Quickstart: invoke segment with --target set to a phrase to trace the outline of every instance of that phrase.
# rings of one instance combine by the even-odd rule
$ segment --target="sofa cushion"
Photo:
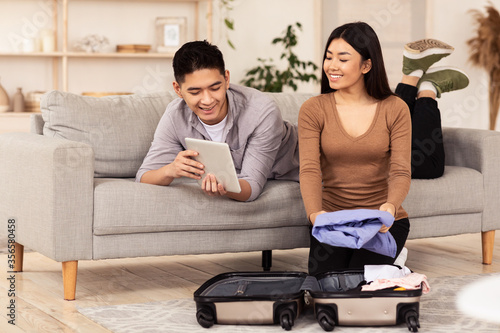
[[[201,191],[197,182],[175,180],[169,187],[137,183],[130,179],[112,179],[104,178],[95,180],[94,208],[94,235],[106,235],[174,231],[204,231],[258,229],[273,228],[285,226],[308,226],[298,182],[269,180],[260,197],[253,202],[237,202],[224,197],[209,197]]]
[[[166,108],[168,103],[177,97],[174,92],[165,92],[140,95],[128,95],[101,97],[80,96],[75,94],[58,91],[50,91],[41,98],[41,109],[44,122],[43,135],[87,143],[94,149],[95,159],[95,177],[134,177],[149,149],[157,125]]]
[[[266,95],[273,99],[278,106],[282,115],[283,119],[288,121],[291,123],[296,125],[298,122],[298,117],[300,108],[304,102],[315,95],[310,93],[266,93]]]
[[[446,166],[444,174],[442,177],[435,179],[412,179],[410,190],[405,200],[402,205],[409,215],[410,223],[412,218],[455,214],[478,213],[483,211],[484,201],[484,194],[483,175],[474,169],[455,166]]]

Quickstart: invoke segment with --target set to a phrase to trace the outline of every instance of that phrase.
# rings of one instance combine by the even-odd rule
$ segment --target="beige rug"
[[[280,325],[269,325],[261,326],[251,325],[245,326],[215,325],[208,329],[203,328],[195,321],[196,306],[193,298],[160,302],[83,308],[78,308],[79,312],[104,327],[115,333],[140,333],[215,332],[255,332],[259,333],[276,332],[284,332]],[[471,318],[464,315],[458,310],[455,304],[455,296],[462,287],[486,275],[474,275],[470,276],[446,277],[430,279],[431,293],[421,296],[420,309],[420,332],[500,332],[500,326]],[[315,319],[312,309],[307,309],[296,320],[291,332],[324,332]],[[409,332],[405,324],[396,326],[378,327],[335,327],[334,332],[361,332],[365,333],[376,332]]]

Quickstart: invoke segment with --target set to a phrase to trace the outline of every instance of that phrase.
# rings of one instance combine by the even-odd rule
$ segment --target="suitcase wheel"
[[[329,311],[324,310],[320,310],[317,315],[317,319],[319,324],[322,328],[324,331],[328,331],[329,332],[334,330],[335,326],[335,322]]]
[[[407,325],[410,332],[418,332],[418,329],[420,326],[417,312],[413,310],[409,310],[411,311],[406,312],[405,316]]]
[[[292,310],[288,309],[284,309],[280,314],[280,323],[283,329],[287,330],[285,331],[290,331],[292,328],[294,324],[294,316]]]
[[[205,328],[209,328],[214,325],[215,320],[214,318],[214,314],[212,309],[208,307],[202,307],[197,310],[196,317],[198,322],[201,326]]]

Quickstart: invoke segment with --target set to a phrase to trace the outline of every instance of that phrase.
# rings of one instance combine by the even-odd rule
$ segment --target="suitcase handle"
[[[234,296],[240,296],[244,295],[249,284],[249,282],[247,281],[242,281],[242,283],[238,285],[237,291],[236,289]]]

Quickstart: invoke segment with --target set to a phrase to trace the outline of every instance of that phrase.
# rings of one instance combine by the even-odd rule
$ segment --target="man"
[[[222,54],[216,46],[204,41],[187,42],[176,53],[173,60],[174,78],[173,87],[179,98],[170,103],[158,125],[151,147],[136,177],[136,181],[159,185],[169,185],[175,178],[186,177],[199,180],[204,173],[204,166],[193,159],[198,152],[186,150],[185,137],[225,142],[229,145],[241,188],[241,193],[227,192],[213,175],[206,175],[200,188],[208,195],[217,196],[226,196],[237,201],[253,201],[260,195],[267,179],[282,179],[298,181],[298,165],[297,132],[295,127],[282,119],[279,109],[269,97],[254,89],[230,84],[230,75],[225,66]]]

